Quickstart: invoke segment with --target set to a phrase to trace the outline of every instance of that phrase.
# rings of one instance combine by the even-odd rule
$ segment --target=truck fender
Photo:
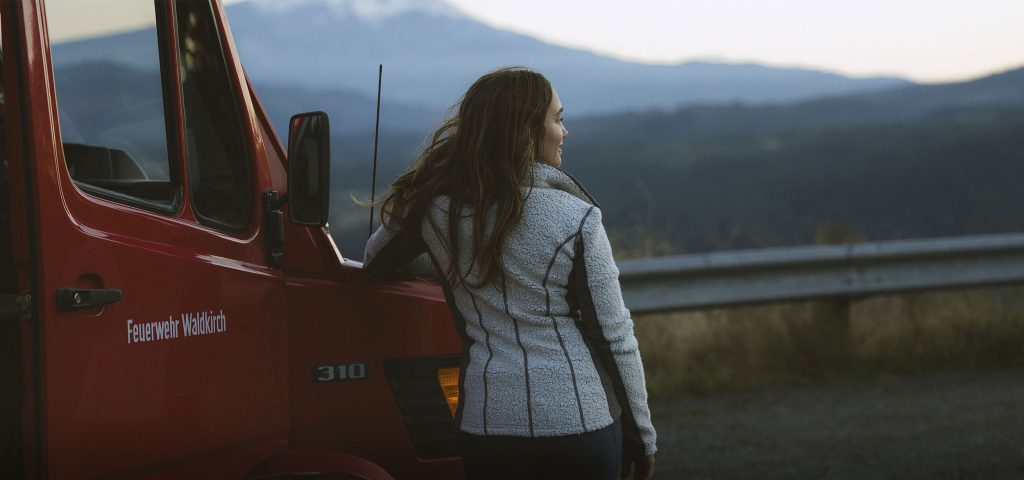
[[[290,478],[294,476],[313,477],[324,477],[333,480],[395,480],[383,468],[367,460],[357,456],[341,452],[317,450],[299,450],[282,452],[266,459],[253,468],[245,478],[251,480],[269,480]]]

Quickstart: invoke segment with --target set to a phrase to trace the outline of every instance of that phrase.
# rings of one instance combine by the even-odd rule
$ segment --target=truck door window
[[[211,5],[208,1],[187,1],[175,3],[175,25],[177,30],[178,56],[184,117],[186,155],[189,168],[189,181],[194,211],[200,222],[238,231],[247,225],[251,200],[251,184],[248,165],[248,152],[244,140],[238,104]]]
[[[158,33],[157,11],[154,2],[134,0],[110,0],[102,2],[84,2],[80,0],[46,1],[46,10],[59,115],[60,132],[69,173],[76,183],[87,193],[121,202],[169,213],[177,210],[180,187],[173,161],[171,137],[165,106],[166,93],[161,76],[161,48]]]

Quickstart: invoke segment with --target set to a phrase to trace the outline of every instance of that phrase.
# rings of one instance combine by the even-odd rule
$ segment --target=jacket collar
[[[561,169],[545,163],[535,162],[533,165],[533,188],[546,188],[560,190],[570,194],[591,205],[601,207],[573,176]]]

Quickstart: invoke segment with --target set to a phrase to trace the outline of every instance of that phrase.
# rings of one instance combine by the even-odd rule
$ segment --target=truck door
[[[21,75],[16,96],[20,118],[16,133],[25,146],[19,153],[34,200],[36,295],[39,379],[37,406],[42,474],[55,478],[88,478],[125,475],[239,478],[260,459],[284,448],[288,432],[287,336],[281,271],[271,266],[261,224],[263,209],[260,192],[272,186],[259,139],[252,126],[252,106],[225,27],[221,7],[205,0],[184,2],[121,0],[102,2],[33,0],[4,3],[5,25],[20,44],[15,66]]]
[[[23,214],[17,220],[13,217],[27,208],[24,189],[19,189],[24,183],[11,180],[12,174],[8,160],[6,108],[5,96],[8,75],[0,61],[0,72],[4,73],[2,86],[0,90],[0,478],[19,478],[24,476],[23,460],[24,456],[21,424],[24,387],[23,363],[21,359],[21,335],[24,318],[21,307],[28,292],[27,280],[19,284],[14,255],[14,223],[18,222],[17,231],[23,235],[27,233]],[[25,239],[21,238],[19,250],[24,251]],[[15,172],[13,176],[18,177],[20,172]],[[0,42],[1,49],[6,42]]]

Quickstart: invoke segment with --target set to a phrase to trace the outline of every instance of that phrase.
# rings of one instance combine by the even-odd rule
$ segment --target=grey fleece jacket
[[[453,286],[441,280],[464,346],[460,400],[456,420],[460,429],[471,434],[532,437],[580,434],[608,426],[621,414],[626,454],[634,458],[656,452],[656,434],[650,419],[643,368],[630,315],[623,303],[616,267],[597,204],[570,175],[548,164],[536,163],[533,169],[533,186],[523,186],[526,199],[521,223],[508,234],[502,261],[506,271],[500,281],[475,289],[476,273],[469,270],[469,253],[461,252],[459,271],[468,281]],[[386,275],[397,271],[422,252],[428,253],[438,271],[447,271],[450,261],[445,241],[437,235],[447,235],[447,197],[437,197],[430,213],[438,228],[436,232],[425,219],[419,232],[393,232],[382,226],[368,241],[364,263],[370,274]],[[460,223],[460,248],[469,249],[471,244],[471,217]]]

